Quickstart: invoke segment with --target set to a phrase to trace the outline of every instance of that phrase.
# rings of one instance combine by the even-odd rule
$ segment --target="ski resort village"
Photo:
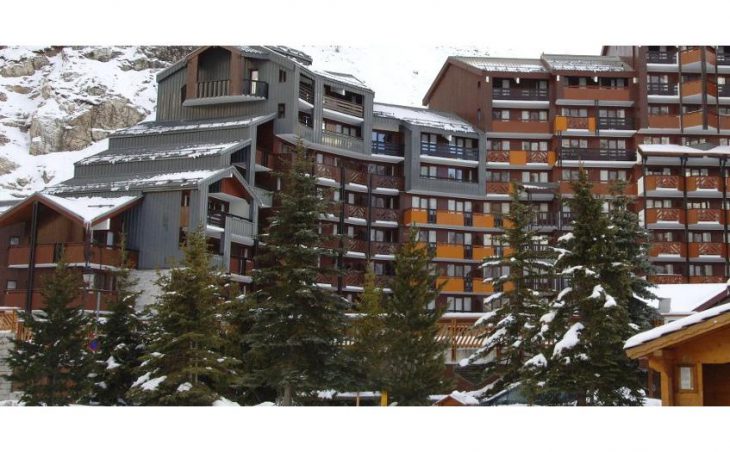
[[[591,55],[538,53],[526,58],[495,54],[485,48],[440,48],[429,53],[370,60],[348,48],[249,46],[162,47],[0,47],[0,406],[63,405],[144,406],[500,406],[730,406],[730,46],[604,46]],[[387,79],[372,77],[377,64],[390,64]]]

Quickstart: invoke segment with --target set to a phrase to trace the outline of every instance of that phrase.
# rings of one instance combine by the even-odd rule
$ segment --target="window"
[[[625,118],[625,110],[623,109],[599,109],[598,116],[602,118]]]
[[[573,148],[588,149],[588,139],[580,139],[574,138],[570,139],[568,138],[564,138],[561,143],[563,148],[569,149]]]
[[[286,105],[283,103],[279,103],[277,109],[277,117],[280,119],[284,119],[286,115]]]
[[[710,264],[696,264],[694,265],[690,265],[689,270],[690,276],[713,276],[713,266]]]
[[[521,149],[524,151],[548,151],[548,141],[521,141]]]
[[[6,289],[9,290],[13,290],[17,289],[17,281],[13,280],[8,280],[6,284]]]
[[[421,165],[420,170],[420,175],[421,177],[430,178],[437,178],[437,167],[432,165]]]
[[[538,172],[522,171],[522,182],[527,183],[548,183],[548,172]]]
[[[667,176],[671,175],[671,168],[667,167],[658,168],[654,167],[648,167],[646,170],[646,174],[649,175],[663,175]]]
[[[11,236],[9,240],[10,247],[11,246],[18,246],[20,243],[20,237],[16,236]]]
[[[646,200],[647,206],[647,208],[666,208],[664,209],[672,208],[672,201],[668,199],[648,199]]]
[[[600,181],[615,181],[617,180],[622,181],[627,181],[627,170],[600,170]]]
[[[486,182],[510,182],[510,171],[486,171]]]
[[[467,312],[472,310],[472,301],[471,297],[458,297],[449,296],[447,299],[447,311],[456,312]]]
[[[578,180],[580,175],[580,170],[576,169],[563,169],[562,172],[562,180],[567,181]]]
[[[670,113],[670,107],[667,105],[650,105],[649,108],[649,115],[658,115],[656,116],[669,115]]]
[[[510,120],[510,115],[509,110],[500,110],[496,109],[492,111],[493,115],[493,117],[492,115],[493,120],[508,121]]]
[[[693,391],[695,386],[694,381],[694,366],[679,366],[678,371],[679,369],[679,390],[688,391]]]
[[[584,117],[582,118],[588,117],[588,113],[586,108],[571,108],[563,107],[561,110],[561,115],[563,116],[574,117]]]
[[[646,144],[671,144],[671,138],[667,136],[655,136],[651,137],[644,137],[644,139],[643,143]]]
[[[600,147],[603,149],[626,149],[626,140],[620,139],[600,139]]]
[[[521,113],[521,117],[522,121],[537,121],[542,122],[547,121],[548,112],[543,110],[523,110]]]
[[[312,128],[313,126],[313,118],[312,114],[303,111],[299,111],[298,116],[299,123],[307,127]]]

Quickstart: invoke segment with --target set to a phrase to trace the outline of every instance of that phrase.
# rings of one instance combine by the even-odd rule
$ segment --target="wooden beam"
[[[231,55],[229,68],[230,90],[229,95],[242,95],[243,77],[243,60],[242,55],[238,52],[233,52],[232,50]]]
[[[187,64],[186,73],[186,99],[192,99],[197,97],[198,68],[198,55],[196,54],[188,60]]]

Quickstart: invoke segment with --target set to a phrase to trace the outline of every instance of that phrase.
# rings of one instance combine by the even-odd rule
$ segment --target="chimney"
[[[659,300],[658,309],[661,314],[666,314],[670,312],[671,308],[671,298],[660,298]]]

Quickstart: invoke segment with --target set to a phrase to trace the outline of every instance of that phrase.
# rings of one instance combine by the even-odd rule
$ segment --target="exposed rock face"
[[[2,157],[0,157],[0,175],[8,174],[9,173],[13,170],[17,168],[17,165],[10,161]],[[5,137],[0,137],[0,144],[4,144],[1,139]]]
[[[32,75],[37,70],[49,64],[48,58],[44,55],[37,55],[27,59],[23,59],[20,61],[7,63],[0,66],[0,75],[4,77],[19,77]]]

